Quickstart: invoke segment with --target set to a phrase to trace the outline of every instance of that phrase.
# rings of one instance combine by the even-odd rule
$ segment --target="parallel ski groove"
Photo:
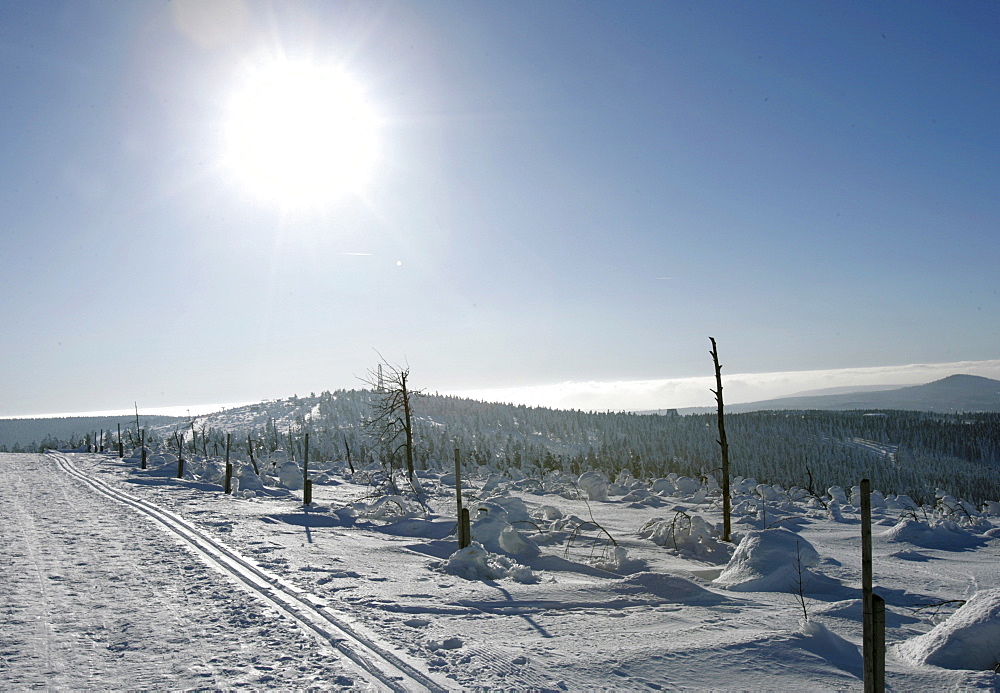
[[[310,603],[309,595],[283,581],[243,557],[230,548],[218,542],[181,518],[153,504],[111,487],[82,473],[64,455],[49,453],[65,472],[106,496],[143,513],[180,538],[195,551],[223,572],[240,581],[273,606],[287,614],[303,627],[327,642],[345,656],[364,677],[391,690],[400,692],[419,691],[445,692],[449,689],[360,633],[332,613],[329,608]]]

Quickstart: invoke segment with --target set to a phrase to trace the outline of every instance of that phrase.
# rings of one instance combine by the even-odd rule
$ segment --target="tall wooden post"
[[[230,459],[231,433],[227,433],[226,438],[225,461],[225,475],[224,494],[232,494],[232,465]]]
[[[461,469],[460,452],[458,448],[454,448],[455,470],[455,477],[458,527],[458,533],[459,549],[464,548],[468,546],[470,542],[467,532],[467,512],[463,510],[461,476]]]
[[[123,446],[123,442],[121,434],[121,424],[119,423],[117,424],[118,436],[118,443],[119,459],[123,458],[124,454]]]
[[[140,429],[139,435],[141,455],[141,469],[147,469],[147,453],[144,441],[144,429]]]
[[[183,452],[183,441],[184,433],[174,434],[177,441],[178,451],[178,466],[177,477],[178,479],[183,478],[184,463]]]
[[[304,443],[303,466],[303,505],[309,505],[312,501],[312,483],[308,477],[309,445],[309,434],[306,432]]]
[[[714,337],[710,337],[712,347],[711,354],[715,369],[716,389],[711,391],[715,394],[717,402],[717,415],[719,435],[718,443],[721,450],[722,470],[723,532],[722,540],[727,542],[731,541],[731,506],[728,444],[724,424],[724,413],[723,390],[721,372],[716,341]]]
[[[880,608],[876,618],[876,598],[873,591],[872,548],[870,482],[867,478],[860,481],[861,499],[862,571],[863,641],[864,693],[880,693],[885,690],[884,671],[885,644],[884,639],[884,602],[879,596],[877,600]],[[881,625],[881,635],[877,631],[877,625]]]

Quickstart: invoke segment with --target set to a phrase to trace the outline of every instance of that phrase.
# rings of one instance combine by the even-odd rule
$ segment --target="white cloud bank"
[[[564,409],[597,410],[644,410],[706,406],[714,406],[714,375],[699,377],[647,380],[600,382],[594,381],[572,382],[536,386],[455,391],[447,393],[474,399]],[[930,364],[750,374],[723,374],[724,397],[727,404],[750,402],[787,396],[817,389],[887,385],[905,386],[928,383],[955,374],[969,374],[1000,379],[1000,360],[988,360]]]

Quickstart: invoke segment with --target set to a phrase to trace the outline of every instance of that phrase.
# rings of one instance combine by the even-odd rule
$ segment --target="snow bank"
[[[537,583],[539,579],[531,569],[518,563],[511,559],[488,551],[478,542],[473,542],[470,546],[456,552],[440,565],[439,570],[469,580],[496,580],[508,578],[521,583]]]
[[[1000,661],[1000,589],[991,589],[978,592],[946,620],[934,627],[931,631],[895,646],[896,653],[903,660],[919,665],[925,664],[950,669],[993,670]]]
[[[819,563],[819,554],[811,543],[786,528],[775,528],[761,531],[754,531],[745,535],[726,567],[713,584],[726,589],[737,591],[787,591],[793,586],[798,585],[799,577],[796,567],[797,561],[801,563],[803,587],[807,587],[817,576],[807,569]]]

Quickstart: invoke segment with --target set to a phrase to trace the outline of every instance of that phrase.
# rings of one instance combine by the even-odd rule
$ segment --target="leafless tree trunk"
[[[382,440],[393,457],[402,450],[405,456],[407,474],[412,486],[414,479],[414,459],[413,455],[414,441],[412,421],[412,400],[423,392],[410,389],[409,382],[410,369],[391,365],[384,361],[375,369],[369,370],[367,377],[361,379],[377,393],[372,406],[371,417],[365,427]],[[402,441],[397,445],[393,446],[402,436]]]
[[[716,389],[711,391],[716,395],[717,407],[717,415],[719,434],[718,443],[721,449],[722,469],[723,531],[722,541],[731,542],[731,508],[729,462],[729,452],[724,423],[724,411],[722,377],[715,337],[710,337],[712,348],[710,353],[714,362],[716,382]]]

